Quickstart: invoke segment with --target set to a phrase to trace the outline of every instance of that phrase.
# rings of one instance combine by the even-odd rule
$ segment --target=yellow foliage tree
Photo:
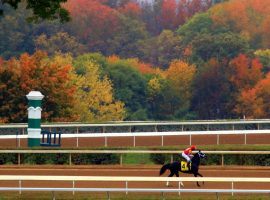
[[[115,101],[113,97],[113,90],[111,81],[107,77],[101,78],[100,75],[99,66],[93,62],[89,61],[84,61],[79,64],[83,64],[86,71],[84,75],[78,76],[78,80],[77,85],[78,83],[77,101],[75,105],[75,109],[76,113],[80,116],[80,120],[89,122],[110,121],[123,120],[125,113],[124,107],[124,103],[119,101]]]
[[[181,104],[185,104],[189,105],[189,103],[191,96],[191,84],[194,78],[194,77],[196,70],[195,66],[179,60],[176,60],[171,63],[167,71],[166,70],[166,75],[167,79],[171,82],[171,86],[173,90],[178,97],[182,99]]]

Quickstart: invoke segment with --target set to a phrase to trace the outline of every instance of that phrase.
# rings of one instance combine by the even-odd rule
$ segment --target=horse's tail
[[[159,175],[162,175],[168,168],[169,170],[170,163],[166,164],[161,167]]]

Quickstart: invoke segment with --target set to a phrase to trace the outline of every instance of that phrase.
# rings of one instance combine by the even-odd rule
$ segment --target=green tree
[[[263,69],[264,73],[266,73],[270,72],[270,49],[258,49],[260,50],[256,50],[254,53],[256,57],[257,56],[262,64],[263,65]]]
[[[1,37],[0,44],[0,52],[1,56],[5,58],[9,58],[12,56],[19,56],[21,53],[26,52],[33,53],[34,49],[34,45],[32,40],[33,34],[33,30],[35,25],[27,23],[24,18],[30,15],[30,13],[26,10],[25,9],[24,4],[20,4],[16,13],[12,8],[8,7],[6,9],[6,14],[0,18],[0,39]]]
[[[158,74],[151,77],[150,78],[147,84],[147,90],[148,114],[149,118],[153,119],[154,120],[169,120],[173,119],[172,113],[168,113],[168,106],[167,102],[168,102],[171,90],[170,89],[170,85],[168,79],[167,79],[161,75]]]
[[[51,20],[58,19],[62,22],[65,22],[70,20],[69,12],[60,5],[68,0],[38,0],[40,1],[32,0],[26,0],[27,9],[31,9],[32,11],[32,15],[27,17],[27,19],[37,21],[41,19],[46,19]],[[0,14],[3,15],[4,11],[2,8],[2,5],[8,4],[14,8],[15,9],[17,9],[19,4],[23,0],[1,0],[0,5]]]
[[[222,30],[225,28],[217,27],[213,27],[213,21],[210,16],[209,13],[205,12],[207,13],[202,13],[194,15],[189,21],[182,26],[176,31],[179,36],[181,36],[182,39],[184,44],[187,45],[196,37],[202,34],[207,34],[212,32],[215,33],[223,32],[226,30]]]
[[[197,14],[193,17],[185,24],[176,31],[181,38],[182,42],[182,48],[189,54],[181,56],[185,57],[190,62],[195,63],[199,66],[210,59],[215,58],[219,60],[227,59],[231,59],[235,57],[240,53],[244,53],[249,52],[250,48],[248,40],[240,34],[232,31],[227,27],[216,23],[214,21],[211,17],[211,12],[205,12],[207,13]]]
[[[138,20],[123,16],[120,16],[120,25],[118,29],[109,43],[108,49],[106,54],[110,55],[111,54],[115,54],[123,58],[136,57],[140,56],[139,55],[139,41],[144,40],[148,37],[148,35],[145,29],[144,24],[139,21]]]
[[[168,30],[163,30],[159,36],[150,38],[147,40],[141,41],[141,47],[140,49],[142,53],[141,59],[152,64],[156,66],[160,66],[161,68],[166,69],[168,68],[170,63],[172,60],[180,58],[182,52],[181,47],[181,40],[179,36],[175,35],[172,31]]]
[[[239,35],[231,32],[225,32],[227,33],[222,33],[211,35],[213,34],[203,34],[199,35],[193,39],[191,43],[192,53],[191,57],[193,61],[197,62],[198,63],[207,61],[211,58],[216,58],[217,60],[230,59],[234,58],[235,57],[239,54],[248,52],[249,48],[249,46],[248,41]]]
[[[23,3],[19,3],[17,10],[15,10],[9,6],[5,6],[5,15],[0,18],[0,38],[1,36],[0,45],[0,55],[6,59],[8,59],[13,56],[18,57],[23,53],[26,52],[30,54],[34,54],[35,48],[34,39],[42,34],[50,35],[54,35],[58,32],[61,32],[62,27],[59,21],[44,21],[40,23],[28,23],[25,18],[31,15],[31,11],[30,11],[25,8],[27,6]]]
[[[128,120],[147,120],[146,99],[146,80],[144,76],[136,69],[130,64],[128,60],[120,60],[116,62],[109,64],[105,72],[108,76],[112,82],[114,89],[115,94],[115,98],[120,101],[125,103],[125,107],[127,111],[126,118]]]

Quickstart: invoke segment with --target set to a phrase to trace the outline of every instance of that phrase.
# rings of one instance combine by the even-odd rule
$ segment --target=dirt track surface
[[[145,146],[162,146],[186,145],[190,145],[190,139],[192,144],[200,145],[233,144],[269,144],[270,138],[270,134],[248,134],[245,136],[244,134],[224,135],[218,135],[214,134],[196,135],[192,135],[190,138],[190,135],[182,136],[163,136],[165,137],[157,136],[148,136],[126,137],[110,137],[84,138],[62,138],[62,142],[61,147],[66,148],[75,148],[79,147],[82,148],[89,147],[87,148],[96,147],[100,147],[104,146],[111,147],[122,147]],[[0,139],[0,148],[8,148],[27,147],[27,139]]]
[[[31,167],[23,166],[21,167],[11,166],[0,167],[0,175],[54,175],[77,176],[150,176],[157,177],[161,166],[89,166],[29,166]],[[270,168],[268,167],[217,167],[201,166],[200,173],[207,177],[270,177]],[[72,182],[68,181],[22,181],[22,187],[72,187]],[[125,182],[76,182],[74,187],[119,187],[126,188]],[[270,189],[270,183],[233,183],[234,189]],[[165,183],[157,182],[129,182],[127,187],[134,188],[166,188]],[[205,189],[207,188],[212,189],[231,189],[232,183],[227,183],[207,182],[200,188]],[[18,187],[18,181],[4,181],[0,183],[0,187]],[[184,182],[186,188],[197,188],[195,182]],[[171,183],[171,188],[178,188],[178,183]],[[181,177],[192,176],[187,174],[180,174]],[[167,171],[163,176],[167,176],[169,171]]]

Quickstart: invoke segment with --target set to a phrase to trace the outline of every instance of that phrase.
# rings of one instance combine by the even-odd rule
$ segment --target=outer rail
[[[35,176],[31,175],[27,176],[19,175],[0,175],[0,181],[19,181],[19,187],[0,187],[0,191],[20,191],[20,195],[22,191],[49,191],[53,192],[53,199],[55,199],[54,192],[59,191],[72,191],[73,193],[78,192],[107,192],[108,199],[110,199],[110,192],[125,192],[126,194],[129,192],[151,192],[162,193],[162,195],[167,192],[176,192],[180,195],[181,192],[192,193],[216,193],[218,199],[219,199],[218,194],[221,193],[231,193],[232,197],[236,193],[259,193],[270,194],[270,189],[234,189],[234,182],[249,182],[270,183],[270,178],[259,178],[225,177],[161,177],[127,177],[105,176]],[[181,181],[194,181],[217,182],[231,182],[231,189],[185,189],[181,188]],[[75,181],[104,181],[109,182],[117,181],[126,182],[126,188],[75,188]],[[22,181],[73,181],[73,187],[67,188],[56,188],[44,187],[40,188],[26,187],[22,187]],[[154,188],[128,188],[128,182],[136,182],[163,182],[167,181],[174,182],[179,182],[179,189]]]
[[[72,181],[121,181],[138,182],[142,181],[143,182],[147,181],[148,182],[166,182],[168,181],[173,182],[186,181],[190,181],[194,182],[194,181],[217,182],[253,182],[270,183],[270,178],[257,178],[253,177],[249,178],[245,177],[140,177],[130,176],[132,177],[124,176],[123,177],[117,176],[47,176],[27,175],[0,175],[0,180],[5,181],[3,180],[18,181]]]

